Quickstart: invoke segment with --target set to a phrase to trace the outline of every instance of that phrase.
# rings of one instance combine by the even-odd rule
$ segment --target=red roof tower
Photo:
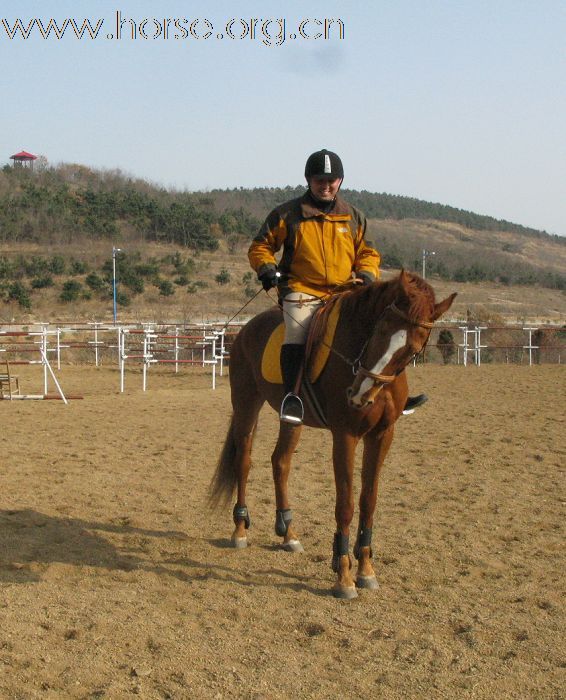
[[[14,167],[25,167],[33,169],[33,163],[38,157],[23,150],[9,157],[14,161]]]

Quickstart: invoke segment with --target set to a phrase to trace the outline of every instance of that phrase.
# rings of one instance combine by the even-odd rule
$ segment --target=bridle
[[[354,362],[350,362],[354,375],[360,374],[382,384],[388,384],[394,381],[399,374],[403,371],[413,358],[424,350],[430,337],[430,332],[434,326],[434,322],[418,321],[412,319],[392,302],[383,311],[379,317],[376,324],[381,320],[387,311],[391,311],[410,325],[423,328],[428,329],[429,333],[426,340],[418,353],[409,358],[403,367],[398,370],[395,374],[389,375],[371,372],[361,364],[361,360],[371,339],[371,337],[366,340],[359,355]]]

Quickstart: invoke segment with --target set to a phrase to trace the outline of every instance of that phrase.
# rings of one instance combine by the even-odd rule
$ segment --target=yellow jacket
[[[352,272],[363,273],[372,280],[378,279],[380,257],[378,252],[365,241],[366,220],[363,214],[338,196],[329,212],[320,212],[308,192],[301,197],[282,204],[271,212],[249,248],[248,255],[251,266],[260,277],[267,269],[277,267],[282,274],[279,292],[282,297],[290,291],[302,292],[319,296],[332,292],[335,288],[351,279]],[[279,262],[275,260],[275,255],[283,246],[283,253]]]

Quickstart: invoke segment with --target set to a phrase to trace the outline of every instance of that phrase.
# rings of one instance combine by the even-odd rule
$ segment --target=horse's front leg
[[[334,597],[348,599],[356,598],[357,594],[352,572],[352,564],[349,552],[349,542],[350,526],[353,516],[354,507],[353,494],[353,478],[355,451],[358,442],[358,438],[348,433],[337,432],[333,434],[333,462],[336,490],[336,498],[335,515],[337,528],[334,538],[332,568],[337,574],[337,579],[332,589]]]
[[[371,561],[372,557],[371,539],[374,514],[377,499],[379,475],[384,461],[392,441],[394,432],[393,424],[383,432],[371,431],[364,436],[364,446],[361,490],[359,504],[359,526],[354,550],[354,554],[358,562],[356,585],[360,588],[377,589],[378,585],[374,569]]]
[[[280,430],[278,440],[271,458],[276,500],[276,513],[275,530],[276,534],[284,538],[281,546],[287,551],[300,552],[304,551],[296,533],[291,523],[292,519],[292,514],[289,503],[288,492],[288,481],[292,457],[300,438],[302,426],[285,423],[280,423]]]

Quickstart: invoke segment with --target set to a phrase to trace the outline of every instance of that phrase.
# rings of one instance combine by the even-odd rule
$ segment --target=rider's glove
[[[277,273],[275,268],[268,268],[258,277],[261,282],[264,290],[267,291],[276,286],[278,280]]]
[[[374,280],[373,276],[368,273],[362,272],[356,272],[356,279],[357,279],[361,280],[364,286],[370,284],[374,282]]]

